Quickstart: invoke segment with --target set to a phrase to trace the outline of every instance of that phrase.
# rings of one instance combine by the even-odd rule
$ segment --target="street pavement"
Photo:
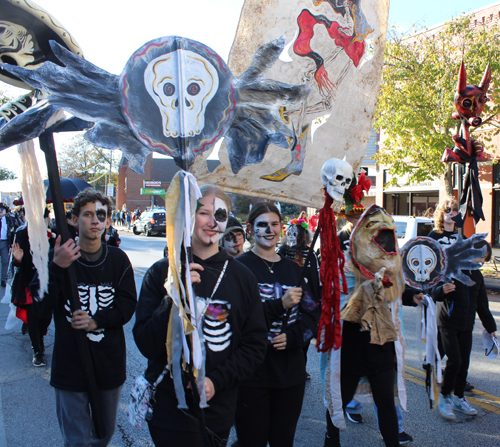
[[[500,447],[500,356],[494,360],[488,359],[484,354],[480,337],[483,329],[480,320],[476,321],[469,379],[477,388],[471,393],[465,393],[478,410],[478,416],[473,418],[458,413],[456,422],[445,422],[436,412],[429,409],[429,402],[425,389],[421,364],[423,345],[419,339],[420,327],[419,309],[404,307],[403,318],[406,340],[406,382],[408,397],[408,412],[404,412],[404,428],[414,439],[410,446],[455,447],[465,446]],[[10,330],[4,329],[9,307],[0,303],[0,447],[62,446],[62,440],[56,420],[54,393],[49,384],[50,374],[51,349],[54,337],[53,324],[49,329],[46,339],[48,366],[44,368],[34,368],[31,363],[32,355],[28,335],[22,336],[20,326]],[[298,425],[295,442],[295,447],[322,447],[326,425],[321,383],[319,376],[319,356],[312,344],[309,351],[307,368],[312,377],[307,383],[302,413]],[[113,447],[153,446],[146,427],[135,429],[127,422],[126,415],[129,393],[135,376],[143,372],[147,362],[135,346],[131,332],[134,322],[133,318],[125,327],[127,346],[127,362],[128,378],[124,386],[119,411],[117,429],[109,445]],[[132,260],[138,291],[144,274],[149,266],[161,257],[165,242],[165,238],[137,236],[121,231],[122,247]],[[378,430],[372,405],[366,405],[362,411],[364,420],[362,424],[347,423],[347,429],[341,432],[342,447],[361,446],[379,447],[384,445]],[[500,328],[500,295],[490,295],[490,307]],[[236,440],[232,432],[230,442]]]

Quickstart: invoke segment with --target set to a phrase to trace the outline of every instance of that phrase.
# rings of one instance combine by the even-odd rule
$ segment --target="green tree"
[[[111,182],[116,186],[118,183],[118,164],[121,153],[115,150],[110,151],[101,149],[96,147],[83,138],[83,133],[79,133],[63,144],[58,152],[58,163],[61,177],[77,178],[89,182],[97,189],[104,192],[106,181],[108,180],[110,169],[110,160],[112,164]]]
[[[281,207],[281,212],[283,219],[287,218],[287,220],[293,219],[294,218],[298,216],[301,210],[301,206],[289,203],[281,202],[279,202]]]
[[[445,175],[447,192],[452,195],[451,163],[441,163],[441,157],[446,147],[453,148],[452,135],[456,134],[459,121],[452,119],[452,113],[455,109],[453,99],[456,88],[460,63],[464,61],[468,76],[467,83],[478,85],[488,62],[491,66],[493,80],[490,85],[490,100],[483,112],[483,124],[475,130],[474,138],[478,139],[486,145],[500,130],[497,116],[500,110],[500,82],[495,82],[500,76],[500,31],[497,24],[473,25],[468,15],[449,21],[444,28],[432,31],[415,29],[409,34],[401,36],[392,31],[387,43],[382,81],[375,120],[375,127],[383,130],[382,146],[375,157],[377,162],[387,166],[395,184],[396,176],[409,175],[409,183],[420,182]]]
[[[9,180],[16,179],[17,177],[17,175],[15,173],[4,167],[0,166],[0,180]]]

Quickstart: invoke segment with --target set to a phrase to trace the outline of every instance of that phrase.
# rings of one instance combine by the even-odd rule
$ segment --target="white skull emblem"
[[[163,134],[167,137],[193,137],[201,133],[205,125],[205,111],[207,106],[216,93],[219,85],[218,74],[213,65],[201,55],[189,50],[180,49],[173,52],[157,57],[148,64],[144,74],[144,80],[146,89],[157,105],[161,113],[163,126]]]
[[[23,26],[5,21],[0,21],[0,62],[12,64],[13,59],[19,67],[25,67],[29,64],[33,63],[35,59],[34,54],[34,44],[32,35]],[[31,66],[28,68],[36,68],[36,66]]]
[[[335,201],[342,202],[345,191],[351,184],[353,172],[352,166],[346,161],[335,158],[331,158],[324,163],[321,172],[321,176],[322,182],[331,198]]]
[[[287,241],[289,246],[292,247],[296,245],[297,245],[297,241],[298,231],[296,225],[289,225],[286,231]]]
[[[415,276],[415,281],[420,282],[429,281],[431,272],[433,271],[437,264],[437,259],[436,255],[432,249],[424,245],[416,245],[410,249],[407,256],[407,262],[408,266]]]

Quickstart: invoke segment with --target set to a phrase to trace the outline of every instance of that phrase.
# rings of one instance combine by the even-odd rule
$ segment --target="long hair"
[[[454,209],[458,211],[458,202],[454,199],[449,197],[444,199],[438,204],[434,213],[434,231],[440,233],[444,233],[444,215],[447,209],[450,208]]]

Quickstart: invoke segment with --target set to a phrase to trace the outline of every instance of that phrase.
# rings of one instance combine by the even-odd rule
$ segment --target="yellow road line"
[[[467,399],[471,404],[500,415],[500,397],[481,391],[475,389],[470,392],[476,397],[467,396]],[[405,365],[405,379],[418,385],[425,387],[425,372]]]

